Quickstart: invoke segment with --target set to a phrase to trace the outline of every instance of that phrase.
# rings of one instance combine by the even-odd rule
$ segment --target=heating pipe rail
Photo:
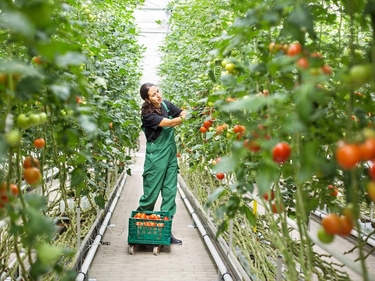
[[[229,281],[233,281],[231,274],[228,271],[224,263],[218,253],[215,247],[201,222],[200,221],[198,217],[190,203],[181,187],[179,185],[178,190],[188,210],[200,232],[211,254],[217,265],[221,275],[221,280]]]

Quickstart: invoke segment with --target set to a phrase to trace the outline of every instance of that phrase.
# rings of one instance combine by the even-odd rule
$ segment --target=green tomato
[[[32,113],[34,114],[30,114],[29,118],[30,122],[30,125],[39,125],[41,121],[39,114]]]
[[[228,64],[228,60],[224,59],[221,63],[222,67],[223,67],[227,66],[225,65]]]
[[[47,114],[45,112],[41,112],[40,114],[39,112],[40,122],[41,124],[45,123],[47,120]]]
[[[327,233],[323,228],[320,228],[317,233],[317,236],[319,240],[323,243],[327,244],[331,243],[334,239],[335,236]]]
[[[354,66],[350,68],[349,72],[350,82],[351,82],[355,85],[360,86],[366,83],[371,81],[372,75],[372,66],[369,64],[365,64],[361,65],[354,65]]]
[[[17,123],[20,128],[24,128],[25,129],[29,127],[30,125],[30,121],[28,117],[27,118],[26,114],[20,114],[17,118]]]
[[[233,63],[228,63],[227,65],[226,63],[225,69],[230,73],[232,73],[233,72],[235,67]]]
[[[8,144],[12,146],[16,146],[20,141],[20,133],[18,129],[13,129],[13,130],[7,133],[6,132],[5,138]]]

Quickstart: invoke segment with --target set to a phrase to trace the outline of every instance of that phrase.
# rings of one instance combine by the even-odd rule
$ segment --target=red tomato
[[[330,196],[332,196],[336,197],[338,195],[338,191],[337,187],[333,186],[334,185],[329,185],[328,188],[330,191],[331,189]]]
[[[338,234],[341,236],[348,236],[351,232],[354,227],[353,221],[349,218],[345,216],[341,216],[340,219],[341,224],[341,228]]]
[[[336,149],[336,159],[339,166],[344,169],[351,169],[355,167],[361,159],[361,152],[358,145],[350,143],[346,144],[344,144],[340,146]]]
[[[235,125],[233,128],[233,132],[236,133],[244,133],[246,131],[246,127],[241,125]]]
[[[293,43],[289,45],[287,53],[288,56],[294,56],[300,54],[302,50],[302,47],[300,43]]]
[[[205,127],[200,127],[199,131],[202,133],[206,133],[207,132],[207,128]]]
[[[203,126],[204,127],[208,129],[209,127],[210,129],[211,123],[212,125],[211,121],[207,120],[208,121],[204,121]]]
[[[284,142],[277,143],[274,147],[272,151],[272,155],[273,159],[275,162],[280,164],[283,163],[290,157],[291,153],[291,149],[288,143]]]
[[[329,234],[333,235],[338,234],[341,232],[342,225],[340,217],[337,214],[331,213],[322,219],[321,224],[325,231],[326,232]]]
[[[281,204],[276,205],[278,204],[272,204],[272,207],[271,205],[273,213],[279,213],[283,211],[283,205]]]
[[[216,178],[219,180],[223,180],[225,178],[225,174],[221,172],[220,172],[216,174]]]
[[[31,185],[37,184],[39,182],[41,178],[41,174],[38,168],[34,167],[32,167],[24,170],[23,175],[24,178],[27,183]]]
[[[243,145],[246,149],[254,152],[258,152],[261,148],[260,144],[257,142],[253,140],[246,139],[243,144]]]
[[[371,160],[375,159],[375,138],[373,137],[369,137],[371,138],[367,138],[363,143],[362,142],[359,146],[360,151],[362,160]]]
[[[34,158],[30,156],[26,157],[23,163],[23,167],[24,169],[32,167],[36,167],[38,168],[40,167],[39,160],[36,158]]]
[[[275,195],[273,190],[271,190],[271,191],[264,194],[263,197],[266,201],[268,201],[270,197],[271,202],[275,197]]]
[[[297,61],[297,65],[299,68],[306,69],[309,67],[309,63],[307,59],[308,58],[303,57],[301,59],[300,57]]]
[[[328,65],[323,65],[321,68],[324,74],[329,75],[333,74],[332,73],[332,68]]]

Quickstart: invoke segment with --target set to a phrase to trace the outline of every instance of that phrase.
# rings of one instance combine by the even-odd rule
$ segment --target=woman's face
[[[156,86],[151,86],[148,92],[148,101],[152,103],[156,108],[160,108],[161,106],[162,99],[162,95],[161,94]]]

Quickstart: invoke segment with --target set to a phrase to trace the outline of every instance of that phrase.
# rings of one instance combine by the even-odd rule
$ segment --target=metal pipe
[[[180,186],[179,185],[178,190],[186,206],[194,220],[194,221],[198,228],[211,254],[217,265],[221,275],[221,279],[227,281],[233,281],[232,277],[228,271],[225,265],[219,255],[215,247],[205,229],[187,198],[184,192]]]
[[[92,246],[87,254],[79,272],[78,273],[75,280],[78,281],[84,281],[87,275],[87,272],[91,264],[96,252],[102,238],[107,227],[109,221],[120,197],[123,187],[124,186],[123,181],[125,181],[126,177],[125,176],[119,185],[119,189],[104,219],[98,234],[97,235],[92,245]]]
[[[350,234],[358,238],[361,238],[362,240],[367,242],[370,246],[375,247],[375,239],[371,237],[367,237],[367,235],[358,231],[354,229],[353,229]],[[323,218],[327,216],[327,214],[321,211],[317,210],[316,210],[312,213],[322,219]],[[365,226],[366,228],[366,225]]]

